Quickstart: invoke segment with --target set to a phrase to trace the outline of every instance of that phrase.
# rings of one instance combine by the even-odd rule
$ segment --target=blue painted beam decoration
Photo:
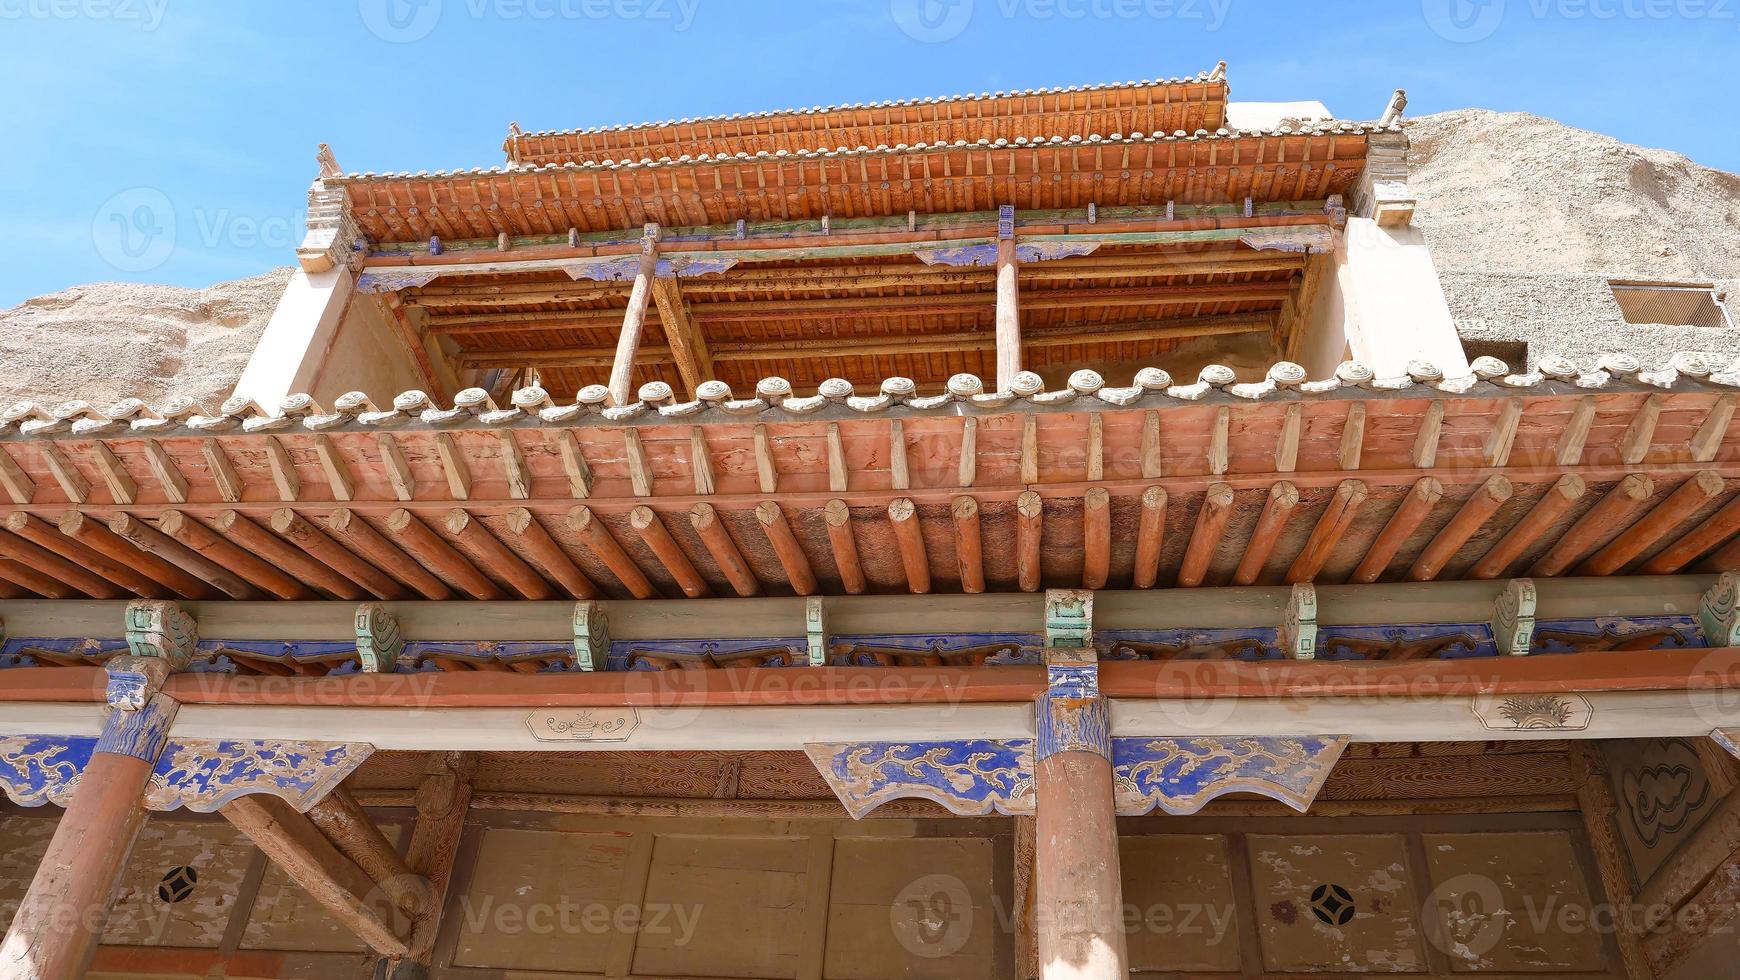
[[[805,751],[853,819],[860,819],[880,805],[895,799],[924,799],[937,803],[958,816],[980,816],[998,813],[1014,815],[1033,813],[1032,740],[972,740],[937,742],[890,742],[810,744]]]
[[[1232,793],[1252,793],[1282,802],[1301,812],[1306,812],[1350,740],[1343,736],[1312,737],[1144,738],[1114,738],[1112,748],[1115,795],[1119,816],[1143,815],[1158,809],[1172,815],[1194,814],[1216,797]]]
[[[157,812],[183,808],[202,813],[213,812],[242,795],[273,794],[303,813],[326,796],[371,755],[374,747],[365,743],[334,743],[287,740],[197,740],[169,738],[158,754],[146,797],[146,808]],[[94,752],[125,748],[97,737],[30,735],[0,738],[0,788],[11,801],[22,806],[67,805]],[[149,712],[114,712],[118,715],[143,716]]]

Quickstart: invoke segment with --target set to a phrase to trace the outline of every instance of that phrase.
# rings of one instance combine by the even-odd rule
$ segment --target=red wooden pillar
[[[1049,688],[1037,703],[1036,769],[1035,916],[1040,975],[1045,980],[1125,980],[1128,974],[1109,731],[1106,705],[1099,693],[1093,649],[1047,649]]]
[[[174,700],[158,694],[137,711],[112,709],[97,744],[0,949],[0,978],[7,980],[55,980],[83,976],[100,941],[119,882],[145,818],[144,795],[178,706]]]
[[[1014,231],[1014,210],[1012,206],[1002,206],[999,212],[996,269],[996,293],[995,328],[997,373],[995,391],[1012,392],[1016,375],[1022,370],[1021,328],[1019,308],[1018,261]]]

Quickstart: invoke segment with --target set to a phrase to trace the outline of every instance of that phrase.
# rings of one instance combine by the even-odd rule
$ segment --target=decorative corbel
[[[1740,646],[1740,577],[1732,572],[1723,572],[1714,586],[1703,594],[1698,607],[1698,619],[1708,647],[1719,648]]]
[[[1537,592],[1531,579],[1516,579],[1509,582],[1496,601],[1491,627],[1499,655],[1525,656],[1530,652],[1536,623]]]
[[[1047,691],[1039,696],[1036,708],[1036,732],[1034,763],[1039,763],[1054,755],[1066,752],[1088,752],[1111,758],[1111,745],[1108,708],[1099,691],[1097,656],[1092,649],[1049,648],[1045,651],[1048,679]]]
[[[1287,612],[1279,631],[1279,644],[1284,654],[1295,660],[1315,660],[1318,644],[1318,605],[1314,585],[1307,583],[1294,584],[1288,601]]]
[[[194,619],[173,602],[161,600],[136,600],[127,605],[125,615],[125,633],[129,653],[111,657],[104,665],[108,680],[106,698],[111,707],[126,711],[141,711],[159,690],[169,675],[186,668],[191,661],[197,642],[197,629]]]
[[[827,634],[825,612],[822,598],[817,595],[806,598],[805,619],[808,655],[808,665],[814,667],[825,666],[827,658]]]
[[[610,645],[610,639],[607,614],[603,605],[595,601],[582,601],[575,604],[572,616],[574,664],[580,671],[591,672],[606,668]]]
[[[355,623],[357,649],[363,673],[392,673],[396,671],[398,657],[404,650],[404,639],[398,622],[381,603],[363,603],[356,608]]]
[[[1091,648],[1093,644],[1092,622],[1093,612],[1093,592],[1084,590],[1047,590],[1045,598],[1045,618],[1044,631],[1045,647],[1054,649]]]

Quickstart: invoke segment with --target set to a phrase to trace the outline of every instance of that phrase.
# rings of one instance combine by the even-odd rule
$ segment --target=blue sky
[[[1468,106],[1531,111],[1638,143],[1678,150],[1705,164],[1740,172],[1733,71],[1740,54],[1740,0],[1362,0],[1335,4],[1281,0],[503,0],[0,0],[0,129],[6,145],[0,164],[0,308],[83,281],[124,280],[199,286],[291,263],[317,143],[329,142],[347,170],[392,170],[494,165],[510,119],[530,129],[562,128],[763,109],[1190,74],[1227,59],[1235,100],[1321,99],[1343,117],[1373,118],[1396,86],[1410,91],[1410,115]]]

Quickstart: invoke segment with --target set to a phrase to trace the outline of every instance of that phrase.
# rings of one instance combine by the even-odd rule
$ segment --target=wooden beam
[[[179,511],[168,511],[158,518],[157,528],[171,538],[222,567],[231,570],[256,587],[284,601],[315,598],[313,590],[282,570],[278,565],[262,559],[248,549],[237,544]]]
[[[1704,522],[1660,551],[1639,569],[1642,574],[1663,575],[1676,573],[1702,555],[1710,551],[1740,532],[1740,496],[1736,496]]]
[[[11,561],[70,586],[79,593],[100,599],[130,598],[132,593],[91,570],[85,568],[6,530],[0,530],[0,557]]]
[[[518,541],[534,565],[561,587],[568,597],[578,600],[601,598],[602,594],[595,585],[575,564],[565,549],[555,541],[534,515],[526,508],[515,508],[505,515],[504,521],[507,532]]]
[[[586,547],[618,580],[634,597],[643,599],[655,597],[657,593],[648,578],[589,507],[579,505],[568,512],[567,523]]]
[[[1508,465],[1523,408],[1523,401],[1520,397],[1503,400],[1502,406],[1484,445],[1483,456],[1486,466],[1494,468],[1502,468]]]
[[[451,598],[454,592],[420,561],[414,559],[376,530],[360,516],[345,508],[340,508],[329,515],[325,525],[347,548],[409,587],[426,600],[439,601]],[[348,579],[297,549],[286,549],[285,562],[309,562],[328,571],[314,585],[345,599],[354,600],[363,598],[363,593]],[[245,521],[251,529],[245,535],[252,539],[257,532],[265,542],[279,540],[229,511],[238,529]],[[336,590],[341,586],[349,586],[342,594]]]
[[[0,559],[0,580],[49,599],[79,599],[86,598],[85,594],[56,578],[9,559]],[[27,598],[14,588],[7,588],[8,595]]]
[[[1207,469],[1209,474],[1215,476],[1226,475],[1230,462],[1230,450],[1229,446],[1230,434],[1231,407],[1223,405],[1216,409],[1212,425],[1207,456]]]
[[[1104,479],[1104,417],[1099,413],[1095,412],[1088,415],[1088,435],[1086,457],[1085,479],[1090,482],[1097,482]]]
[[[300,491],[300,479],[286,448],[277,436],[267,435],[262,442],[266,452],[269,469],[280,501],[287,503],[297,502]]]
[[[5,526],[8,530],[78,566],[91,570],[136,595],[146,598],[168,598],[174,593],[165,585],[125,563],[115,560],[30,514],[15,513],[6,517]]]
[[[344,459],[339,453],[328,436],[321,434],[315,436],[314,446],[318,460],[334,500],[347,503],[355,498],[355,482]]]
[[[96,519],[75,511],[64,514],[58,525],[60,532],[112,561],[123,565],[179,597],[188,599],[211,598],[222,594],[204,580],[187,572],[175,565],[136,547]]]
[[[1021,493],[1016,500],[1017,541],[1016,554],[1018,587],[1025,592],[1037,592],[1042,585],[1043,498],[1035,491],[1029,490]]]
[[[1140,453],[1141,474],[1143,479],[1157,479],[1162,476],[1163,462],[1160,439],[1159,414],[1157,410],[1149,410],[1144,413]]]
[[[1612,534],[1615,528],[1624,528],[1654,494],[1654,482],[1649,478],[1638,473],[1624,478],[1561,536],[1530,570],[1531,577],[1549,577],[1561,574],[1568,570],[1600,540]]]
[[[425,913],[415,921],[407,953],[411,960],[426,965],[431,961],[452,876],[472,797],[471,775],[476,758],[460,753],[432,753],[426,768],[426,774],[415,795],[417,815],[406,851],[406,865],[428,883],[428,902]]]
[[[30,504],[34,500],[35,484],[6,450],[0,446],[0,483],[14,503],[22,505]]]
[[[238,503],[243,499],[244,485],[236,473],[232,463],[218,441],[213,438],[200,439],[200,450],[208,472],[222,500],[227,503]]]
[[[899,551],[909,590],[916,595],[931,592],[931,577],[926,549],[923,539],[921,523],[914,502],[908,498],[897,498],[888,506],[888,515]]]
[[[1587,836],[1610,909],[1629,911],[1637,908],[1636,895],[1616,822],[1618,806],[1609,781],[1609,773],[1596,745],[1573,742],[1568,749],[1573,781],[1577,784],[1577,797]],[[1650,980],[1653,976],[1639,936],[1631,927],[1631,914],[1617,914],[1613,933],[1627,977]]]
[[[1223,483],[1214,483],[1207,489],[1181,563],[1178,580],[1178,587],[1193,588],[1201,585],[1218,549],[1229,519],[1235,496],[1234,489]]]
[[[397,582],[332,539],[300,515],[288,508],[280,508],[271,515],[270,526],[273,531],[306,552],[315,559],[350,579],[376,598],[383,600],[401,600],[409,597],[408,591]]]
[[[384,836],[352,792],[341,784],[307,810],[309,821],[371,880],[379,885],[402,913],[415,916],[422,913],[429,896],[400,853]]]
[[[1692,461],[1702,463],[1714,461],[1725,438],[1740,399],[1734,393],[1725,393],[1718,396],[1688,445]]]
[[[91,448],[91,454],[96,463],[99,474],[110,493],[112,500],[119,505],[132,505],[137,499],[137,484],[114,453],[104,442],[94,442]],[[155,446],[155,442],[147,441],[146,446]]]
[[[550,433],[550,439],[555,443],[569,484],[571,496],[576,499],[586,499],[590,497],[592,486],[592,475],[588,464],[582,452],[575,435],[571,430],[559,429]]]
[[[652,297],[658,311],[660,323],[682,381],[691,400],[698,398],[697,389],[702,383],[714,377],[714,367],[705,334],[694,319],[685,300],[679,280],[675,277],[655,277],[652,281]]]
[[[649,507],[639,506],[631,511],[629,520],[632,527],[689,598],[707,597],[711,591],[686,554],[671,535],[658,514]]]
[[[979,510],[978,502],[970,496],[963,495],[955,498],[951,504],[957,565],[962,591],[970,594],[983,593],[985,589]]]
[[[768,430],[766,424],[758,423],[753,430],[753,449],[759,488],[763,494],[778,493],[779,474],[773,455]]]
[[[639,497],[650,497],[653,493],[653,481],[650,467],[646,458],[638,430],[628,426],[622,430],[626,466],[629,474],[632,493]]]
[[[1271,488],[1262,511],[1246,545],[1246,549],[1234,576],[1234,583],[1245,587],[1258,581],[1280,538],[1291,515],[1299,503],[1300,495],[1295,485],[1287,481],[1278,481]]]
[[[1165,530],[1165,518],[1168,496],[1163,487],[1151,486],[1144,489],[1140,498],[1141,512],[1139,522],[1133,572],[1133,586],[1138,589],[1151,589],[1157,584],[1159,563],[1162,555]]]
[[[1030,487],[1039,483],[1038,437],[1037,433],[1038,415],[1028,414],[1024,417],[1020,455],[1020,483]]]
[[[977,469],[977,440],[978,418],[971,416],[967,416],[962,419],[963,426],[958,455],[958,469],[957,478],[959,486],[966,488],[972,487],[976,481]]]
[[[460,591],[478,600],[497,600],[505,598],[505,591],[475,568],[467,559],[408,510],[400,509],[390,514],[386,523],[386,532],[405,552]]]
[[[1562,467],[1580,465],[1588,435],[1595,417],[1596,407],[1594,396],[1588,394],[1579,399],[1555,445],[1555,461]]]
[[[1635,524],[1621,533],[1584,562],[1578,569],[1578,575],[1610,575],[1620,570],[1724,492],[1725,484],[1720,475],[1710,469],[1698,473],[1683,483],[1661,503]]]
[[[436,432],[433,437],[437,452],[449,489],[451,499],[460,501],[469,500],[473,484],[473,479],[466,457],[457,445],[452,434],[445,432]]]
[[[757,595],[760,590],[759,582],[712,504],[701,501],[692,507],[689,516],[691,525],[721,572],[740,596],[749,597]]]
[[[529,600],[540,601],[551,599],[555,594],[551,586],[532,567],[506,546],[475,517],[464,509],[454,508],[445,516],[444,525],[447,534],[468,549],[481,570],[506,583],[522,597]]]
[[[1413,466],[1418,469],[1429,469],[1435,467],[1445,411],[1444,401],[1435,400],[1429,403],[1425,412],[1421,419],[1412,450],[1412,458]]]
[[[1329,559],[1368,496],[1366,485],[1360,480],[1347,480],[1339,484],[1302,550],[1285,577],[1287,584],[1307,583],[1315,579]]]
[[[1619,449],[1621,462],[1627,465],[1636,465],[1644,461],[1652,445],[1657,424],[1665,403],[1663,395],[1651,394],[1634,416],[1625,434],[1622,438]]]
[[[777,503],[770,500],[764,501],[755,508],[755,515],[786,574],[789,583],[797,595],[808,596],[818,593],[818,585],[808,558],[789,526],[785,515]]]
[[[612,404],[625,407],[634,401],[633,370],[641,340],[647,311],[656,277],[658,258],[656,247],[659,231],[657,224],[647,224],[642,241],[640,263],[621,323],[621,327],[607,387]]]
[[[1293,403],[1286,406],[1283,413],[1281,433],[1278,438],[1275,453],[1275,472],[1290,473],[1296,470],[1298,449],[1302,428],[1303,405],[1298,403]]]
[[[395,437],[389,433],[375,433],[375,439],[382,468],[397,500],[407,502],[415,499],[416,481],[408,463]]]
[[[1012,229],[1008,235],[1000,235],[997,244],[995,303],[996,375],[996,390],[1000,392],[1013,392],[1016,377],[1022,369],[1022,347],[1019,278],[1019,263]]]
[[[257,599],[262,595],[257,589],[237,575],[177,542],[158,530],[129,515],[123,514],[110,519],[109,528],[114,534],[130,543],[140,550],[152,555],[202,580],[233,599]]]
[[[1500,577],[1562,517],[1587,491],[1586,485],[1579,475],[1572,473],[1563,475],[1534,507],[1503,536],[1463,577],[1471,579],[1491,579]]]
[[[1512,497],[1514,491],[1510,481],[1501,475],[1494,475],[1478,487],[1448,523],[1438,532],[1409,569],[1406,577],[1411,581],[1431,581],[1439,575],[1446,563],[1458,553],[1462,547],[1493,515],[1498,509]]]
[[[853,531],[850,507],[843,500],[836,499],[828,501],[824,508],[824,518],[836,567],[841,576],[843,589],[850,595],[861,595],[867,590],[867,583],[861,564]]]
[[[188,483],[178,464],[161,443],[153,439],[145,439],[143,444],[148,465],[168,500],[175,504],[185,504],[188,500]]]
[[[1341,469],[1348,471],[1356,471],[1360,468],[1367,415],[1366,407],[1363,402],[1354,402],[1347,407],[1338,452],[1338,462]]]
[[[251,795],[235,799],[219,811],[332,916],[380,955],[398,957],[410,951],[406,939],[396,934],[387,917],[370,900],[371,893],[376,893],[375,882],[321,833],[312,821],[275,796]]]
[[[1445,493],[1441,484],[1435,477],[1427,476],[1416,482],[1397,508],[1390,520],[1369,547],[1366,554],[1349,579],[1352,583],[1368,583],[1376,581],[1387,569],[1399,549],[1413,534]]]
[[[1109,493],[1103,488],[1095,487],[1086,491],[1083,498],[1083,588],[1091,591],[1103,588],[1109,576],[1111,526]]]
[[[504,477],[507,484],[510,497],[514,499],[529,499],[532,495],[532,480],[531,473],[516,435],[510,431],[497,433]]]
[[[699,426],[691,426],[690,431],[690,465],[695,495],[708,496],[715,492],[715,481],[710,454],[703,429]]]
[[[41,442],[39,446],[39,453],[44,463],[69,500],[76,504],[84,504],[88,502],[91,488],[89,482],[66,455],[59,445],[53,442]]]
[[[910,472],[908,466],[907,444],[905,437],[903,420],[891,419],[888,424],[889,452],[889,464],[891,485],[894,490],[903,491],[911,488]]]
[[[297,580],[319,590],[323,594],[353,602],[369,598],[369,592],[311,555],[260,526],[234,510],[225,510],[212,519],[212,529],[245,550],[283,569]]]

